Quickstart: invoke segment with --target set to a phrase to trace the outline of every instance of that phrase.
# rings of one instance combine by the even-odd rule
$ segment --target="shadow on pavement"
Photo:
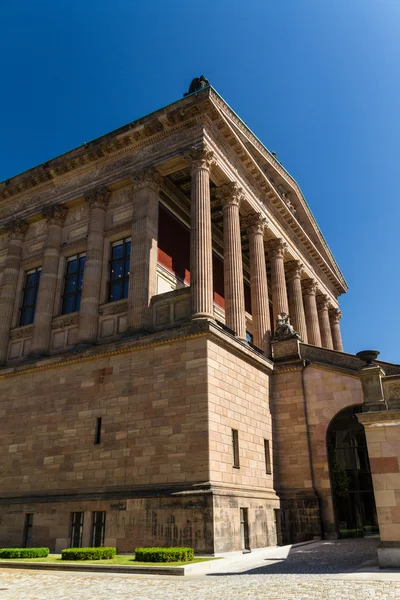
[[[271,574],[288,575],[307,574],[314,575],[346,573],[354,571],[361,567],[364,563],[377,564],[377,553],[376,549],[379,541],[376,537],[367,539],[323,541],[315,545],[308,545],[291,548],[286,558],[273,558],[273,554],[264,559],[265,565],[243,570],[239,567],[235,572],[231,572],[208,574],[214,576]]]

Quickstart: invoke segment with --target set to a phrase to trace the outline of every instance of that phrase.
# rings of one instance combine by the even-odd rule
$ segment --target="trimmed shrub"
[[[0,548],[0,559],[7,559],[30,558],[43,558],[49,556],[49,548],[42,547],[44,548]]]
[[[116,547],[84,547],[82,548],[69,548],[62,550],[61,554],[62,560],[94,560],[111,559],[116,556]]]
[[[187,562],[193,560],[194,556],[194,552],[193,548],[178,547],[174,548],[160,548],[155,547],[151,548],[135,548],[135,560],[142,562]]]

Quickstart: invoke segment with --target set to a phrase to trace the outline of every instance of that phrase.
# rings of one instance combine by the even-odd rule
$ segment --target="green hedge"
[[[4,548],[0,549],[0,559],[5,559],[28,558],[41,558],[49,556],[49,548],[42,547],[44,548]]]
[[[83,548],[70,548],[62,550],[61,555],[63,560],[92,560],[111,559],[116,556],[116,547],[85,547]]]
[[[135,548],[135,560],[142,562],[185,562],[193,560],[194,556],[194,552],[193,548],[178,547],[176,548],[160,548],[155,547],[151,548]]]

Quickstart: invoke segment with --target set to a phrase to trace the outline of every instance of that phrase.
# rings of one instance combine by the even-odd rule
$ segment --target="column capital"
[[[249,235],[263,235],[264,231],[268,228],[269,224],[266,218],[260,213],[252,213],[243,219],[243,224],[246,229]]]
[[[316,299],[318,311],[323,310],[328,310],[330,302],[329,296],[328,295],[320,294],[322,295],[318,295]]]
[[[268,254],[268,258],[283,258],[285,252],[287,248],[287,244],[285,242],[282,238],[271,239],[267,244]]]
[[[97,208],[101,208],[106,209],[111,193],[107,187],[103,186],[98,187],[94,188],[85,193],[84,197],[86,201],[89,205],[90,209]]]
[[[288,281],[289,280],[296,278],[301,278],[301,275],[304,269],[304,265],[299,261],[297,260],[293,260],[286,263],[285,264],[285,269]]]
[[[331,324],[334,323],[335,323],[339,324],[340,320],[342,317],[342,312],[339,308],[329,309],[329,316]]]
[[[309,278],[307,279],[302,280],[302,285],[303,295],[315,295],[318,288],[318,284],[317,284],[316,280]]]
[[[215,165],[215,158],[214,154],[210,148],[203,142],[202,142],[200,146],[194,146],[188,151],[184,154],[185,158],[191,163],[192,170],[201,168],[209,170],[214,163]]]
[[[157,170],[153,167],[149,167],[137,171],[132,175],[133,189],[134,192],[139,191],[145,188],[149,188],[158,193],[161,187],[163,182],[163,178]]]
[[[68,211],[66,207],[62,205],[51,205],[53,206],[45,207],[42,211],[42,216],[46,219],[48,224],[56,224],[61,226],[64,222]]]
[[[8,234],[9,239],[19,240],[23,240],[24,237],[28,229],[29,225],[25,221],[17,219],[8,223],[3,226]]]
[[[244,192],[242,188],[238,186],[237,182],[231,182],[218,187],[216,193],[217,198],[219,199],[222,205],[223,209],[230,206],[240,206],[244,198]]]

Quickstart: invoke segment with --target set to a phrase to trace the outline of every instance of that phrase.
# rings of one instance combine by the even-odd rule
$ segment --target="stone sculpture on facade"
[[[210,85],[208,80],[203,76],[205,75],[202,75],[198,78],[194,78],[191,83],[189,87],[189,90],[183,95],[185,96],[189,95],[193,93],[209,86]]]
[[[288,313],[283,312],[278,315],[277,319],[277,323],[275,333],[275,339],[280,340],[295,338],[300,339],[300,335],[296,332],[293,327],[290,323],[290,318]]]

